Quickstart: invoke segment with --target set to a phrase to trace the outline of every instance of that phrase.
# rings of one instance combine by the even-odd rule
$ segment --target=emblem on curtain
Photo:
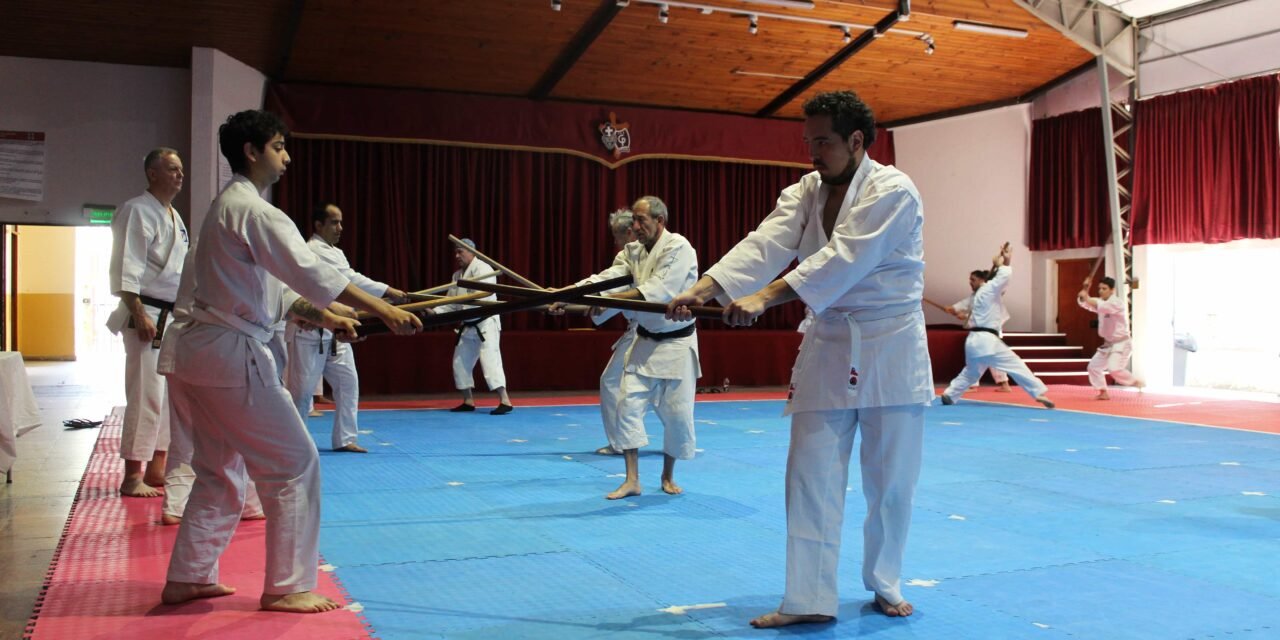
[[[615,112],[610,112],[608,122],[601,123],[598,128],[601,134],[601,140],[606,149],[612,152],[613,158],[618,159],[622,154],[631,152],[631,140],[628,123],[618,123]]]

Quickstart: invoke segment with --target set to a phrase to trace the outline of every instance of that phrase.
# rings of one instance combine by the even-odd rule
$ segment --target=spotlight
[[[550,0],[550,6],[553,11],[560,11],[562,7],[562,0]]]
[[[931,35],[925,32],[916,38],[925,44],[925,51],[926,55],[932,55],[935,51],[935,42]]]
[[[616,0],[616,6],[625,8],[629,6],[630,2],[630,0]]]
[[[845,44],[849,44],[852,39],[850,28],[847,25],[842,28],[842,39]]]
[[[664,3],[659,5],[658,16],[659,21],[663,24],[667,24],[669,19],[669,5]]]
[[[748,32],[753,35],[757,34],[759,29],[758,24],[758,19],[755,14],[748,15],[749,25]]]

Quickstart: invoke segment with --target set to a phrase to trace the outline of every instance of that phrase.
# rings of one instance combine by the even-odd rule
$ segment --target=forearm
[[[337,301],[360,310],[376,314],[380,314],[384,312],[389,305],[380,298],[371,295],[353,284],[348,284],[342,293],[337,297]]]
[[[289,313],[292,318],[303,321],[316,326],[321,326],[324,322],[324,317],[323,310],[316,307],[305,299],[300,297],[289,307]]]
[[[607,297],[624,300],[638,300],[642,301],[645,300],[639,289],[632,288],[622,292],[607,295]]]
[[[138,294],[130,291],[121,291],[117,293],[133,317],[138,318],[147,317],[148,315],[144,306]]]
[[[764,302],[765,308],[769,308],[794,300],[798,300],[799,296],[791,286],[784,280],[779,278],[768,285],[757,294]]]

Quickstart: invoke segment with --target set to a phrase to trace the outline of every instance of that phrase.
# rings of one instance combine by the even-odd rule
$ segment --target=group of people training
[[[810,316],[793,372],[784,415],[790,416],[791,436],[785,483],[787,529],[785,590],[779,608],[750,621],[756,628],[831,621],[838,611],[837,576],[849,465],[856,433],[862,431],[859,461],[867,512],[863,530],[863,582],[878,609],[888,616],[909,616],[914,608],[902,595],[900,574],[921,461],[925,409],[935,396],[922,307],[924,287],[923,209],[918,189],[902,171],[874,161],[866,151],[877,135],[873,113],[853,92],[821,93],[804,104],[803,137],[815,170],[782,191],[771,214],[702,275],[690,241],[670,229],[673,215],[661,199],[646,195],[608,220],[619,250],[611,265],[577,284],[631,275],[634,284],[603,295],[664,304],[666,314],[622,312],[629,323],[600,379],[601,412],[608,443],[597,452],[622,454],[627,477],[608,499],[641,494],[637,451],[647,444],[643,418],[651,406],[664,424],[662,490],[676,495],[675,462],[695,456],[694,393],[700,370],[692,307],[718,300],[728,325],[750,326],[771,306],[801,299]],[[219,582],[218,561],[241,517],[266,517],[267,558],[261,606],[269,610],[322,613],[339,605],[315,593],[321,501],[317,449],[303,421],[319,374],[330,378],[338,405],[332,444],[336,450],[358,451],[355,439],[356,374],[347,344],[360,331],[354,310],[364,311],[402,336],[422,330],[419,318],[390,304],[406,293],[353,272],[336,244],[342,233],[342,211],[330,204],[315,210],[312,240],[305,242],[288,216],[259,195],[282,176],[290,162],[285,124],[269,112],[245,111],[232,116],[219,129],[219,146],[236,175],[214,201],[197,235],[190,240],[171,202],[182,186],[182,163],[171,149],[158,150],[147,157],[148,192],[123,206],[116,220],[118,249],[129,257],[111,271],[113,288],[121,297],[120,319],[130,364],[128,432],[132,423],[169,421],[190,443],[181,454],[159,433],[126,435],[124,495],[152,495],[164,469],[191,485],[185,508],[164,509],[179,526],[161,599],[168,604],[231,594],[235,589]],[[1009,278],[1009,252],[1003,248],[970,303],[972,353],[1010,374],[1047,406],[1053,406],[998,340],[999,296]],[[464,401],[453,411],[475,411],[470,372],[479,358],[488,386],[501,395],[497,415],[512,411],[498,353],[500,323],[493,317],[460,326],[453,367]],[[472,251],[458,247],[455,281],[491,279]],[[288,321],[298,324],[288,349],[279,329]],[[964,374],[942,398],[954,400],[966,385]],[[616,312],[594,309],[597,323]]]

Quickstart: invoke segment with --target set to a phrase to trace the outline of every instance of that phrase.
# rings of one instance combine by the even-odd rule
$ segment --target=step
[[[1088,386],[1089,384],[1088,376],[1086,372],[1045,372],[1035,374],[1040,379],[1047,385],[1064,384]],[[1112,382],[1108,375],[1108,383]]]
[[[1059,346],[1066,345],[1066,336],[1062,333],[1041,333],[1019,332],[1007,332],[1003,334],[1003,339],[1006,344],[1012,347],[1019,346]]]
[[[1090,360],[1086,358],[1023,358],[1024,362],[1033,373],[1065,372],[1080,373],[1085,372]]]
[[[1014,353],[1025,360],[1031,359],[1081,358],[1084,355],[1083,348],[1079,346],[1010,346]]]

